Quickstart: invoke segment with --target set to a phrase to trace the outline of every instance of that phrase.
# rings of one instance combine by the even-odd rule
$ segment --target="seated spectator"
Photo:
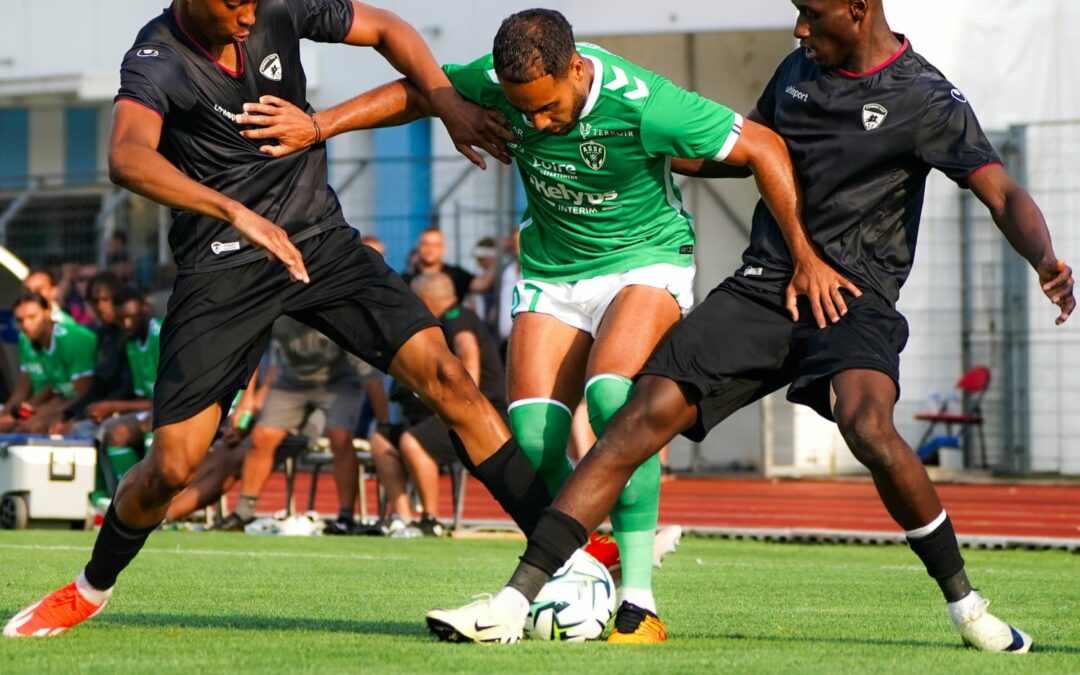
[[[354,517],[359,489],[358,479],[359,467],[353,444],[354,432],[365,393],[373,399],[378,420],[386,422],[389,416],[381,375],[375,369],[353,357],[317,331],[289,317],[281,317],[272,327],[272,351],[278,372],[252,431],[250,447],[243,461],[240,498],[235,511],[225,518],[218,529],[239,532],[255,518],[255,506],[262,489],[273,470],[276,451],[289,434],[299,434],[309,413],[317,410],[323,414],[333,456],[333,467],[340,507],[337,519],[327,525],[328,534],[353,534],[358,527]],[[204,462],[209,467],[179,497],[187,506],[211,504],[224,490],[222,476],[232,475],[225,466],[235,460],[236,454],[213,452]],[[246,389],[235,409],[242,415],[254,413],[253,391]],[[170,509],[170,518],[184,517],[185,513]]]
[[[37,293],[47,300],[52,314],[52,318],[55,323],[68,324],[76,323],[73,317],[63,310],[60,304],[60,288],[55,274],[47,268],[36,268],[29,271],[22,283],[22,289],[27,292]]]
[[[400,458],[386,438],[372,441],[372,452],[375,456],[376,468],[389,503],[395,506],[395,512],[386,528],[392,531],[394,518],[404,521],[408,502],[400,499],[405,492],[405,472],[401,470],[402,459],[413,479],[420,496],[423,512],[414,525],[426,534],[441,534],[446,528],[438,521],[439,466],[452,464],[457,461],[448,430],[441,420],[424,407],[410,391],[394,397],[402,401],[407,425],[397,445],[400,450]],[[496,344],[477,315],[459,304],[451,278],[443,272],[421,274],[413,279],[412,288],[442,324],[447,343],[477,384],[478,388],[505,419],[507,408],[504,370]]]
[[[76,399],[88,389],[93,369],[97,338],[91,330],[74,323],[59,323],[54,320],[49,301],[38,293],[25,291],[17,299],[13,308],[15,319],[20,329],[20,377],[0,416],[0,431],[16,430],[28,433],[46,433],[50,427]]]
[[[97,422],[88,418],[87,407],[92,403],[103,400],[126,400],[134,398],[131,375],[128,365],[125,344],[128,338],[118,321],[114,298],[120,289],[120,280],[108,271],[96,273],[87,284],[88,305],[96,320],[98,341],[94,369],[89,388],[64,412],[63,421],[52,426],[51,433],[72,433],[82,435],[93,434]],[[88,421],[80,428],[75,427],[79,421]]]

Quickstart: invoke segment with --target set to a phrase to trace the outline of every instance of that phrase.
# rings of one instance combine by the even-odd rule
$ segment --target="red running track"
[[[799,529],[899,533],[899,529],[884,510],[870,481],[848,480],[843,481],[700,478],[679,478],[662,485],[660,523],[697,527],[752,529]],[[937,487],[959,535],[973,535],[1080,539],[1080,485],[1010,484],[944,484]],[[508,520],[499,507],[476,480],[469,478],[464,515],[465,520]],[[257,507],[261,511],[276,511],[285,507],[285,483],[283,473],[274,473]],[[326,514],[337,513],[337,503],[332,476],[321,475],[314,510]],[[452,515],[449,479],[444,475],[440,495],[440,517],[448,521]],[[297,478],[297,508],[306,511],[310,474],[301,473]],[[367,480],[368,513],[375,514],[376,482]]]

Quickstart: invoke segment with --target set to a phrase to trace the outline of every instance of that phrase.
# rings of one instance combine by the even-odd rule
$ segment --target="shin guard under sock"
[[[473,476],[480,480],[504,510],[527,536],[531,535],[543,511],[552,502],[547,487],[536,468],[531,464],[512,438],[493,454],[478,465],[471,461],[459,436],[450,430],[451,441],[459,458]]]
[[[573,415],[568,407],[553,399],[525,399],[511,403],[509,407],[509,423],[514,438],[532,465],[538,469],[552,498],[558,493],[572,471],[572,467],[567,457],[567,448]]]
[[[584,545],[588,538],[588,532],[578,521],[569,515],[552,508],[546,508],[529,540],[527,547],[516,570],[507,585],[523,594],[530,603],[535,599],[541,589],[555,572],[566,563],[576,550]]]
[[[151,532],[156,529],[156,525],[148,528],[132,528],[122,523],[116,513],[114,505],[110,504],[94,546],[91,558],[84,571],[85,578],[90,585],[99,590],[108,590],[114,585],[119,574],[135,557],[141,549]]]
[[[948,603],[958,601],[970,593],[971,587],[964,571],[964,563],[952,524],[946,513],[942,511],[940,515],[927,526],[906,532],[909,545],[922,561],[929,575],[937,581]]]

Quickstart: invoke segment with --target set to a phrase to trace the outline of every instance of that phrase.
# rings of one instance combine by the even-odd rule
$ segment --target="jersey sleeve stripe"
[[[719,161],[725,160],[735,146],[742,132],[742,128],[744,123],[744,117],[736,112],[732,123],[732,127],[724,143],[719,152],[715,155],[714,160]]]
[[[164,115],[160,112],[133,98],[124,96],[118,96],[114,99],[114,103],[122,101],[127,101],[145,109],[155,114],[164,119]]]

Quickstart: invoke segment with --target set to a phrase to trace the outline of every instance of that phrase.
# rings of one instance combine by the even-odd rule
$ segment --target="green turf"
[[[111,604],[101,616],[57,639],[0,641],[0,671],[7,673],[123,672],[172,673],[235,672],[496,672],[500,673],[805,672],[931,673],[1080,672],[1080,556],[1059,552],[964,552],[973,581],[994,600],[994,608],[1035,637],[1038,652],[1024,656],[987,655],[961,648],[935,588],[906,548],[784,545],[689,538],[656,575],[657,596],[671,638],[666,645],[645,647],[527,643],[507,647],[438,644],[426,634],[421,617],[429,607],[462,604],[479,591],[495,591],[511,570],[522,543],[501,541],[256,538],[242,535],[158,532],[122,579]],[[83,532],[0,532],[0,610],[5,616],[73,576],[86,559],[93,537]]]

